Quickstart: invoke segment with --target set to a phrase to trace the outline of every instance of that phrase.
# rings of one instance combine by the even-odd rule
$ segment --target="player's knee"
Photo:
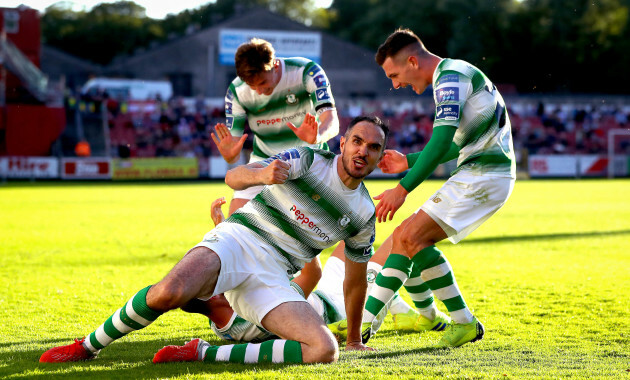
[[[305,363],[332,363],[337,361],[339,356],[339,348],[336,340],[330,331],[326,331],[328,332],[320,334],[317,338],[305,346],[306,352],[303,353],[303,359]]]
[[[334,344],[326,344],[314,348],[314,351],[308,358],[305,362],[310,363],[332,363],[337,361],[339,356],[339,350],[338,346],[335,342]]]
[[[422,238],[422,236],[410,233],[408,230],[401,232],[399,239],[400,243],[405,253],[411,258],[418,252],[424,248],[430,245],[429,243]]]
[[[153,309],[163,311],[172,310],[184,306],[189,301],[189,297],[187,297],[183,286],[176,281],[165,279],[153,286],[147,296],[147,305]]]

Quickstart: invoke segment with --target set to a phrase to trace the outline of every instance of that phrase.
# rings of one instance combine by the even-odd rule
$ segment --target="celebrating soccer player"
[[[307,147],[294,148],[265,160],[237,167],[228,172],[225,183],[233,189],[244,189],[250,186],[266,185],[256,197],[204,236],[203,241],[189,251],[160,282],[142,289],[86,338],[69,345],[50,349],[41,356],[40,362],[63,362],[92,359],[102,349],[130,332],[146,327],[167,311],[182,307],[196,299],[206,300],[222,292],[234,310],[240,315],[279,337],[259,344],[254,343],[213,346],[199,339],[193,340],[181,350],[160,351],[154,358],[154,362],[202,360],[206,362],[226,361],[239,363],[280,362],[307,363],[336,361],[338,357],[338,344],[322,319],[290,285],[290,277],[325,249],[344,239],[346,257],[344,291],[348,324],[347,350],[368,350],[361,340],[361,321],[367,285],[366,274],[375,236],[375,207],[362,180],[376,167],[383,154],[389,131],[387,126],[377,117],[361,117],[353,120],[341,140],[341,155]]]
[[[315,62],[300,57],[286,58],[277,58],[270,42],[255,38],[239,47],[235,55],[235,64],[238,77],[229,85],[225,99],[226,124],[218,123],[212,137],[224,159],[231,164],[238,159],[247,135],[243,134],[246,122],[254,136],[252,153],[248,162],[261,161],[282,151],[297,146],[306,146],[328,150],[327,141],[339,133],[339,122],[329,82],[324,70]],[[262,186],[254,186],[246,189],[235,191],[229,210],[230,215],[246,203],[262,190]]]
[[[377,196],[376,216],[379,222],[390,220],[405,201],[406,197],[434,171],[438,164],[457,158],[457,168],[443,186],[397,228],[389,239],[392,253],[388,258],[369,296],[364,317],[364,330],[369,330],[371,321],[399,288],[404,284],[420,313],[431,324],[437,325],[446,319],[435,307],[433,295],[444,303],[453,321],[437,346],[454,347],[481,339],[484,333],[484,326],[470,311],[457,284],[450,263],[435,244],[445,238],[456,244],[473,231],[503,206],[512,192],[515,180],[515,161],[510,124],[504,101],[495,86],[479,69],[464,61],[438,57],[427,50],[419,38],[411,30],[401,29],[390,35],[377,51],[376,60],[396,89],[409,86],[419,95],[432,84],[436,104],[433,134],[423,151],[405,156],[398,152],[387,150],[379,166],[385,172],[394,174],[411,168],[397,186]]]

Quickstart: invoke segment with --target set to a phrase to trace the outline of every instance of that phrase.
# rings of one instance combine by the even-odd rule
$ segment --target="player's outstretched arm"
[[[453,138],[457,128],[452,126],[445,125],[436,127],[435,128],[432,136],[425,148],[420,154],[412,168],[405,176],[395,188],[388,190],[373,198],[380,201],[376,208],[376,216],[378,221],[381,222],[392,219],[397,210],[401,207],[405,200],[408,193],[412,191],[431,174],[442,160],[451,150]]]
[[[219,123],[214,126],[216,134],[211,132],[211,137],[226,162],[231,163],[236,162],[243,147],[243,145],[248,135],[245,134],[239,138],[233,136],[225,124]]]
[[[316,142],[321,143],[325,142],[333,138],[339,134],[339,121],[336,109],[334,108],[328,108],[319,114],[319,123],[318,134]]]
[[[225,183],[234,190],[242,190],[254,186],[263,185],[282,184],[287,180],[289,175],[290,163],[282,160],[276,159],[266,166],[256,162],[239,166],[228,171],[225,178]]]
[[[345,304],[347,319],[347,329],[346,351],[359,350],[364,351],[373,349],[363,344],[361,335],[362,315],[366,296],[367,288],[366,274],[367,270],[367,263],[358,263],[351,260],[346,260],[345,271],[345,278],[343,283]]]

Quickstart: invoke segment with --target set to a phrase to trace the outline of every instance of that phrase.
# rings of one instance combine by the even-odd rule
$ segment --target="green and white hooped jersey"
[[[238,77],[230,85],[226,93],[225,104],[226,124],[234,136],[243,136],[246,120],[249,125],[250,130],[254,133],[252,161],[263,159],[295,146],[308,146],[321,149],[328,149],[326,142],[310,145],[299,139],[291,129],[286,124],[290,122],[299,127],[307,113],[315,115],[318,110],[327,107],[334,107],[334,101],[331,91],[329,82],[323,69],[316,63],[304,58],[278,58],[281,66],[282,74],[281,78],[271,95],[259,95]]]
[[[337,171],[337,160],[342,158],[330,152],[306,147],[296,147],[259,162],[266,167],[276,158],[290,163],[289,176],[285,184],[265,186],[257,196],[225,220],[226,223],[239,223],[249,228],[268,244],[272,246],[277,254],[276,260],[285,265],[289,274],[295,273],[323,250],[332,246],[343,239],[346,243],[345,254],[348,259],[357,262],[368,262],[373,252],[372,245],[375,238],[375,208],[369,193],[362,182],[358,188],[353,190],[346,187],[341,180]]]
[[[453,141],[461,148],[457,163],[457,168],[452,174],[463,169],[473,174],[516,177],[515,160],[510,123],[504,101],[494,84],[477,68],[463,60],[443,59],[436,68],[433,77],[434,98],[436,107],[434,126],[449,125],[457,128]]]

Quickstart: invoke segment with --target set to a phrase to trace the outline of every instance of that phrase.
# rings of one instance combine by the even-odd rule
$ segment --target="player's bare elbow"
[[[239,180],[239,176],[235,172],[237,168],[229,170],[228,170],[225,177],[225,182],[227,186],[234,190],[243,190],[246,188],[243,183]]]

